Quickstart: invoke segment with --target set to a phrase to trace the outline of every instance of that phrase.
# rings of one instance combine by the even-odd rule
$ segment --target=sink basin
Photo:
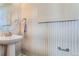
[[[0,39],[0,44],[15,44],[16,43],[22,39],[22,36],[20,35],[13,35],[11,36],[1,36]]]
[[[2,53],[1,54],[2,50],[3,49],[1,48],[7,46],[6,53],[7,51],[7,56],[15,56],[15,44],[20,41],[21,41],[22,37],[21,35],[13,35],[9,36],[0,36],[0,57]],[[6,46],[4,46],[4,45],[5,45]]]

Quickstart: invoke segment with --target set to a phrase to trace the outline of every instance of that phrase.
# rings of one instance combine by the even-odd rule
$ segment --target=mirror
[[[5,4],[0,4],[0,30],[3,31],[8,31],[10,26],[10,22],[11,24],[10,19],[10,10],[8,9],[11,9],[7,6],[8,4],[3,3]]]

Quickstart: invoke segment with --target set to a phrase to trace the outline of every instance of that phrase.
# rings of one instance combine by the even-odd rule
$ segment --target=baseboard
[[[46,53],[40,52],[40,53],[33,51],[28,50],[24,49],[22,49],[22,53],[28,56],[48,56],[48,53]]]

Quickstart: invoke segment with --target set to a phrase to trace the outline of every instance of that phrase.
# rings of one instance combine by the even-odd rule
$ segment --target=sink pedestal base
[[[7,56],[15,56],[15,44],[10,44],[12,45],[8,45],[7,48]]]
[[[0,56],[15,56],[15,44],[11,44],[9,45],[0,45]]]
[[[2,54],[2,46],[0,46],[0,57]]]

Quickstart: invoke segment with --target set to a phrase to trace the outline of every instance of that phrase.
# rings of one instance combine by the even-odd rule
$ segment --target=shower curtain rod
[[[48,23],[52,23],[61,22],[69,22],[74,21],[78,21],[79,19],[75,19],[77,20],[69,20],[57,21],[51,21],[39,22],[38,24]]]

